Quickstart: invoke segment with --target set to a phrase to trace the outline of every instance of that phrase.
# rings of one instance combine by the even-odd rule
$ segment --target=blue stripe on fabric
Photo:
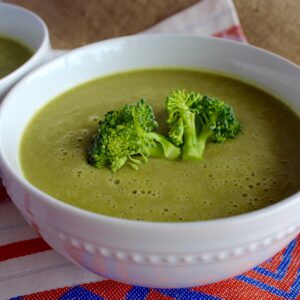
[[[288,270],[289,265],[292,259],[292,254],[296,246],[297,242],[296,240],[293,240],[289,245],[285,251],[283,255],[283,257],[282,261],[276,271],[277,272],[273,272],[263,268],[259,266],[254,268],[253,270],[261,274],[269,277],[276,280],[281,280],[285,277]]]
[[[96,295],[95,294],[80,286],[75,286],[68,291],[62,296],[58,299],[61,300],[106,300],[100,296]]]
[[[248,277],[244,275],[240,275],[235,277],[236,279],[240,280],[264,290],[277,296],[282,297],[285,299],[297,299],[299,295],[300,289],[300,275],[298,271],[298,275],[296,280],[292,286],[290,292],[286,292],[264,283],[252,278]]]
[[[195,291],[191,289],[158,289],[156,290],[163,294],[165,294],[164,295],[172,297],[177,300],[221,300],[221,298],[219,298],[203,293],[199,291]]]
[[[133,287],[128,293],[126,297],[126,300],[145,300],[148,295],[150,291],[150,289],[149,288],[139,287]]]
[[[22,300],[23,297],[21,296],[17,296],[19,297],[10,298],[10,300]]]
[[[298,266],[297,276],[294,282],[291,286],[289,292],[284,291],[276,288],[265,283],[249,277],[245,275],[241,275],[234,277],[238,280],[240,280],[264,290],[285,299],[299,299],[300,291],[300,269]],[[289,245],[283,254],[283,258],[282,262],[278,268],[276,272],[271,272],[261,267],[254,268],[255,271],[259,273],[273,278],[278,280],[282,280],[287,273],[290,262],[291,264],[293,251],[294,251],[297,244],[297,240],[295,238]]]

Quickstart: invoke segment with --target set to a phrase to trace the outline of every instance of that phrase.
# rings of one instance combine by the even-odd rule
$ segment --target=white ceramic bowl
[[[300,68],[284,59],[270,53],[248,45],[219,39],[177,35],[143,35],[110,40],[82,47],[58,58],[34,71],[14,87],[7,96],[2,104],[0,115],[0,145],[1,167],[4,184],[17,207],[26,219],[52,247],[68,259],[99,275],[134,285],[162,288],[188,287],[215,282],[241,273],[261,263],[283,248],[299,233],[300,223],[300,192],[276,204],[254,212],[230,218],[200,222],[174,223],[159,223],[132,221],[104,216],[79,209],[63,203],[44,193],[33,186],[23,177],[19,160],[19,152],[20,140],[25,127],[36,112],[55,96],[83,82],[111,73],[130,69],[167,66],[201,68],[228,73],[264,88],[279,96],[299,115],[300,107]]]
[[[9,88],[22,77],[31,70],[45,61],[50,58],[51,52],[48,30],[42,19],[32,12],[26,9],[10,4],[0,3],[0,36],[7,36],[19,41],[33,50],[34,54],[30,59],[17,69],[3,78],[0,79],[0,99]]]

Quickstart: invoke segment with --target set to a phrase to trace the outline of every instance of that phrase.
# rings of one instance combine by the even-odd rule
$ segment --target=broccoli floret
[[[141,162],[147,162],[149,156],[165,158],[170,160],[174,160],[180,157],[181,149],[175,146],[165,137],[153,131],[158,127],[152,108],[141,99],[137,104],[127,104],[122,109],[113,111],[106,113],[104,120],[99,122],[99,126],[90,146],[88,150],[88,163],[98,168],[108,166],[114,173],[127,163],[133,168],[137,170]]]
[[[182,160],[200,160],[203,158],[203,154],[207,141],[211,141],[217,143],[221,143],[230,138],[234,138],[240,131],[241,127],[234,114],[232,107],[228,104],[218,99],[206,96],[202,97],[200,94],[192,92],[182,91],[176,91],[167,97],[166,104],[169,117],[167,121],[170,129],[169,134],[171,141],[177,146],[182,146]]]
[[[196,123],[195,119],[197,111],[197,107],[198,103],[202,97],[200,94],[192,92],[187,92],[184,90],[175,91],[168,96],[166,100],[166,106],[168,114],[168,118],[167,122],[170,128],[169,132],[169,136],[172,142],[177,146],[182,146],[182,156],[183,160],[193,159],[193,157],[198,157],[197,140]]]

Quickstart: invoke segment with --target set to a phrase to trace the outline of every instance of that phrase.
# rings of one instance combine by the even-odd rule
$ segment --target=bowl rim
[[[12,167],[6,156],[2,150],[2,142],[1,135],[3,119],[2,116],[5,112],[7,104],[14,95],[19,86],[28,81],[42,70],[47,68],[58,61],[64,60],[69,54],[76,54],[90,48],[106,46],[124,40],[129,40],[153,38],[174,39],[178,38],[195,39],[201,40],[205,42],[230,44],[242,49],[247,48],[272,56],[276,59],[281,61],[293,68],[300,74],[300,66],[279,55],[252,45],[247,44],[236,41],[213,37],[208,37],[198,36],[191,34],[140,34],[120,37],[104,40],[89,44],[83,46],[69,51],[40,66],[31,72],[18,82],[8,93],[5,97],[0,107],[0,148],[1,176],[4,168],[9,172],[12,177],[26,190],[33,194],[46,205],[50,205],[71,214],[89,219],[96,222],[107,223],[112,223],[132,228],[138,226],[142,226],[150,228],[171,229],[185,229],[198,227],[204,228],[213,226],[222,227],[229,224],[234,226],[261,219],[279,211],[284,207],[293,206],[299,201],[300,195],[300,191],[276,203],[254,211],[232,216],[210,220],[198,221],[170,222],[160,222],[128,219],[110,216],[86,210],[64,202],[44,192],[33,185],[28,180]]]
[[[43,38],[39,46],[35,51],[34,49],[32,56],[20,66],[16,69],[7,75],[2,78],[0,78],[0,85],[10,81],[11,80],[12,80],[19,75],[21,75],[25,72],[26,72],[27,67],[35,63],[38,58],[45,47],[46,47],[49,40],[49,34],[47,26],[41,17],[40,17],[35,13],[32,11],[20,6],[13,4],[0,2],[0,10],[2,6],[3,7],[14,10],[18,11],[29,16],[37,21],[43,32]],[[3,34],[5,35],[0,35],[6,37],[10,38],[10,36]],[[32,50],[32,49],[28,47],[29,46],[25,44],[25,46]],[[13,40],[15,40],[14,37]]]

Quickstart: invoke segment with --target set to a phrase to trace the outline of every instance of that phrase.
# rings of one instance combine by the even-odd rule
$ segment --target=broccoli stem
[[[201,160],[203,157],[203,153],[206,146],[207,139],[212,135],[212,132],[209,127],[208,127],[202,122],[201,130],[200,135],[197,131],[195,119],[195,114],[191,112],[187,112],[183,114],[184,126],[185,126],[184,137],[184,144],[182,148],[182,160]]]
[[[198,155],[199,158],[197,159],[201,160],[203,157],[204,149],[205,149],[208,138],[212,135],[212,131],[205,127],[206,128],[202,128],[202,130],[200,134],[197,139]]]
[[[184,131],[184,144],[182,148],[182,159],[185,160],[197,160],[201,159],[201,155],[199,150],[195,120],[195,114],[191,112],[188,111],[184,111],[182,115],[184,123],[185,130]]]
[[[169,160],[175,160],[179,158],[181,154],[181,151],[179,147],[177,147],[170,142],[167,138],[161,135],[154,132],[151,132],[147,134],[156,141],[156,147],[149,147],[149,152],[152,157],[166,158]]]

